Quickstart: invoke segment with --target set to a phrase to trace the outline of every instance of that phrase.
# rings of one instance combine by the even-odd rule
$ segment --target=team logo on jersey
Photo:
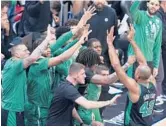
[[[104,22],[108,22],[108,18],[103,19],[106,21]]]

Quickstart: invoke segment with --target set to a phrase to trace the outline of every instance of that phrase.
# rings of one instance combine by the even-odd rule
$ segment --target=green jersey
[[[146,11],[141,11],[138,9],[139,7],[140,2],[139,1],[135,1],[137,2],[134,2],[130,9],[131,14],[134,21],[134,25],[136,33],[134,38],[137,44],[141,50],[145,57],[147,61],[152,61],[155,68],[158,68],[159,64],[161,51],[162,33],[162,23],[158,17],[154,15],[155,16],[149,16],[148,12]],[[129,55],[134,54],[133,50],[131,46],[132,45],[129,45],[129,49],[128,51]]]
[[[32,65],[31,66],[28,75],[28,85],[27,89],[28,99],[29,102],[38,106],[41,107],[49,108],[50,104],[50,100],[51,92],[51,76],[50,76],[48,64],[49,58],[42,58],[37,61],[37,62]]]
[[[2,108],[8,110],[17,112],[21,112],[24,111],[24,106],[26,99],[26,83],[27,79],[26,76],[26,72],[23,65],[23,60],[16,60],[12,58],[10,58],[6,63],[2,72],[2,94]]]
[[[99,109],[90,109],[88,110],[81,106],[78,107],[78,112],[80,116],[85,124],[91,125],[91,124],[93,120],[102,122],[101,115],[100,117]],[[88,100],[94,101],[98,101],[98,100],[100,96],[101,90],[101,86],[93,84],[94,83],[89,83],[87,89],[86,88],[84,95],[85,93],[84,97]]]

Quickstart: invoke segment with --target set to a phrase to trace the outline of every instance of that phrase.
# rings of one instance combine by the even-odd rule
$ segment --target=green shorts
[[[25,115],[25,125],[28,126],[44,126],[46,125],[46,121],[48,114],[48,108],[42,108],[38,106],[28,103],[27,105],[26,103],[25,109],[25,113],[24,111]]]
[[[93,111],[95,121],[103,122],[100,114],[99,109],[92,109],[92,113]]]

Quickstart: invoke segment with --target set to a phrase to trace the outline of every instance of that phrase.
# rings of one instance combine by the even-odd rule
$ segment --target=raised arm
[[[63,48],[58,49],[58,50],[53,53],[53,56],[57,56],[61,54],[70,48],[78,42],[78,39],[73,40],[72,42],[68,42],[70,43],[68,44]]]
[[[108,76],[104,76],[96,74],[91,78],[91,82],[98,85],[104,85],[102,86],[107,85],[111,85],[120,79],[118,77],[115,71],[114,73],[113,73]],[[130,56],[127,62],[128,63],[125,63],[122,67],[126,72],[127,70],[135,61],[135,57],[131,56]]]
[[[107,40],[109,51],[109,55],[111,63],[120,80],[125,86],[129,91],[130,94],[135,95],[139,95],[139,88],[135,80],[131,78],[128,77],[124,70],[121,66],[117,55],[114,47],[113,44],[114,37],[113,36],[113,26],[107,36]]]
[[[50,45],[51,53],[51,54],[55,54],[53,53],[60,48],[69,40],[73,37],[73,33],[70,31],[66,33],[61,36]]]
[[[147,65],[146,59],[145,58],[139,47],[137,45],[135,41],[134,40],[134,32],[135,34],[134,28],[131,24],[130,26],[130,30],[128,34],[127,38],[133,48],[134,52],[135,52],[136,58],[138,63],[141,64]]]
[[[98,74],[96,74],[91,78],[90,82],[95,84],[98,85],[103,85],[101,86],[108,85],[114,85],[112,84],[119,80],[118,76],[117,76],[116,72],[113,73],[107,76],[103,76]],[[129,60],[122,66],[122,69],[124,69],[124,71],[127,71],[130,66],[134,63],[135,63],[135,56],[131,56],[127,59]]]
[[[89,34],[90,32],[91,34],[91,30],[89,31],[84,32],[84,34],[83,35],[77,43],[69,49],[60,55],[56,57],[50,58],[49,63],[50,68],[52,66],[54,66],[70,58],[74,53],[80,46],[82,44],[85,42],[85,37],[86,39]]]
[[[86,26],[87,21],[93,16],[97,13],[94,13],[95,9],[96,11],[95,7],[90,6],[87,10],[84,10],[84,13],[78,24],[76,28],[72,29],[72,33],[75,34],[79,29],[84,27],[85,24]]]
[[[50,27],[50,24],[47,29],[47,36],[45,40],[31,53],[31,55],[24,59],[23,60],[24,68],[27,68],[29,66],[38,59],[39,59],[39,58],[45,49],[47,48],[48,44],[52,39],[54,36],[52,35],[56,33],[51,32],[54,31],[53,28]]]
[[[86,26],[87,21],[94,15],[96,14],[92,12],[96,11],[95,10],[95,7],[89,7],[87,11],[84,12],[84,14],[76,27],[70,31],[61,36],[57,41],[54,41],[56,42],[50,45],[52,55],[58,48],[61,48],[67,41],[73,37],[73,35],[75,35],[80,29],[84,27],[85,24]]]
[[[137,1],[133,1],[135,2],[131,5],[130,10],[131,15],[135,23],[138,24],[140,23],[142,19],[141,12],[139,9],[140,1],[136,0]]]

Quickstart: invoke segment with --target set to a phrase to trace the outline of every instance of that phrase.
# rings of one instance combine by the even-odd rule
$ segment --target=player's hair
[[[101,42],[99,40],[95,38],[92,38],[88,40],[87,43],[87,47],[90,48],[91,48],[94,42]]]
[[[80,70],[85,68],[85,66],[79,63],[75,63],[77,62],[73,63],[72,63],[71,67],[70,65],[69,74],[72,75],[74,73],[78,73]]]
[[[80,63],[88,67],[92,67],[92,66],[100,64],[100,58],[98,54],[92,49],[86,48],[88,49],[85,49],[79,52],[79,53],[76,59],[76,62]]]

